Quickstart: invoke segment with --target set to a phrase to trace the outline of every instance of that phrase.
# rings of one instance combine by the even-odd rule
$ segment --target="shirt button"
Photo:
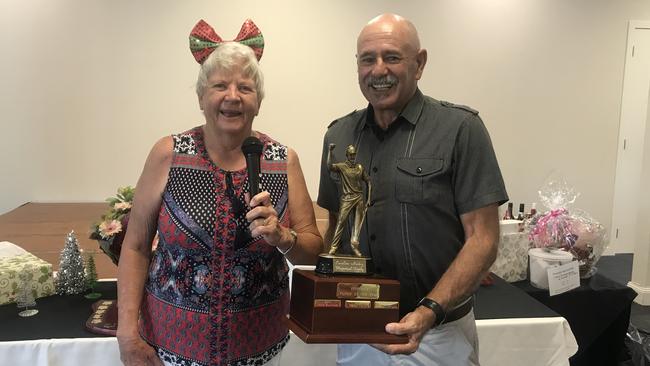
[[[378,168],[377,167],[373,167],[372,170],[375,174],[378,170]]]
[[[372,241],[376,240],[376,238],[375,234],[371,234],[370,236],[370,240]]]
[[[422,172],[422,168],[421,167],[417,167],[416,170],[417,173],[421,173]]]

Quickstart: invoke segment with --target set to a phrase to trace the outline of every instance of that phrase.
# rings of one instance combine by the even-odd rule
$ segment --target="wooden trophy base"
[[[399,322],[399,302],[400,290],[398,281],[372,276],[324,276],[311,271],[295,269],[292,275],[292,292],[288,322],[290,328],[304,343],[372,343],[387,344],[408,343],[408,337],[404,335],[393,335],[385,332],[386,323]]]
[[[117,300],[100,300],[92,304],[93,312],[86,322],[85,326],[87,330],[93,333],[111,336],[116,336],[118,315],[117,312]]]

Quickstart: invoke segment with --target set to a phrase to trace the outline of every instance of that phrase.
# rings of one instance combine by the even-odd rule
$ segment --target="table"
[[[504,281],[497,279],[494,286],[480,288],[477,294],[475,311],[480,344],[480,359],[483,366],[497,366],[520,365],[522,360],[526,360],[526,366],[568,366],[568,358],[577,351],[577,344],[568,322],[559,315]],[[91,313],[90,305],[93,301],[77,296],[37,298],[39,314],[31,318],[18,318],[16,306],[12,304],[0,306],[0,358],[2,365],[86,365],[111,366],[119,364],[119,353],[115,338],[98,336],[84,331],[83,324]],[[73,228],[77,233],[81,247],[88,251],[97,251],[97,243],[87,238],[88,227],[106,210],[106,203],[29,203],[0,216],[0,239],[13,242],[58,267],[58,259],[67,233]],[[282,365],[335,365],[336,347],[332,345],[306,345],[296,336],[292,336],[283,354]],[[104,254],[95,256],[99,277],[115,277],[116,268]],[[100,283],[100,291],[108,298],[115,298],[115,282]],[[326,229],[327,212],[315,206],[318,226],[322,233]]]
[[[477,294],[475,311],[480,344],[480,358],[482,366],[495,366],[520,365],[522,359],[530,360],[525,366],[568,365],[568,358],[577,351],[577,344],[567,321],[554,312],[503,280],[497,279],[495,285],[481,288]],[[4,364],[21,365],[64,365],[68,366],[83,365],[112,366],[120,363],[116,338],[94,335],[84,330],[83,323],[91,315],[90,306],[94,300],[87,300],[80,295],[70,296],[53,296],[37,300],[38,315],[30,318],[17,317],[17,307],[13,304],[0,306],[0,358]],[[336,346],[331,344],[307,345],[293,334],[282,356],[282,365],[334,365],[336,358]],[[105,298],[115,298],[115,282],[100,282],[98,288]]]
[[[637,295],[634,290],[598,273],[588,279],[583,279],[579,288],[562,294],[550,297],[547,290],[538,289],[530,285],[529,281],[521,281],[513,284],[518,287],[568,320],[579,346],[579,350],[570,360],[571,365],[575,366],[616,365],[623,349],[625,336],[628,328],[632,301]]]
[[[65,203],[34,203],[30,202],[4,214],[0,215],[0,241],[10,241],[53,265],[53,270],[58,270],[60,259],[60,253],[65,244],[66,236],[73,229],[78,239],[79,247],[86,253],[96,253],[95,260],[98,276],[102,278],[116,278],[117,268],[108,257],[100,251],[98,242],[89,238],[90,228],[93,222],[99,221],[102,214],[106,212],[108,206],[107,202]]]

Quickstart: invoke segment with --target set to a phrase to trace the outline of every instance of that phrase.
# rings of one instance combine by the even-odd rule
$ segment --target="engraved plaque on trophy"
[[[319,256],[315,271],[295,269],[292,276],[292,292],[288,327],[306,343],[408,343],[408,337],[404,335],[393,335],[384,331],[387,323],[399,321],[399,308],[400,286],[398,281],[373,275],[374,269],[372,259],[362,255],[359,249],[359,235],[371,195],[371,185],[369,179],[362,166],[355,162],[356,154],[354,146],[348,146],[346,153],[347,161],[340,163],[331,164],[331,155],[334,145],[330,143],[327,163],[329,170],[339,174],[343,193],[341,197],[337,223],[332,235],[329,252]],[[352,255],[338,254],[348,219],[353,221],[349,244]],[[367,193],[364,198],[364,187]]]
[[[92,304],[93,312],[86,322],[85,325],[86,329],[93,333],[111,336],[115,336],[117,328],[117,300],[99,300]]]

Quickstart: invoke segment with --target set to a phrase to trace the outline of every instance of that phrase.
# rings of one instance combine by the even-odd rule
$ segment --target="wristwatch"
[[[418,306],[423,306],[433,311],[435,315],[435,319],[433,327],[437,327],[439,325],[443,323],[446,318],[446,313],[440,304],[433,300],[427,297],[423,297],[418,303]]]

